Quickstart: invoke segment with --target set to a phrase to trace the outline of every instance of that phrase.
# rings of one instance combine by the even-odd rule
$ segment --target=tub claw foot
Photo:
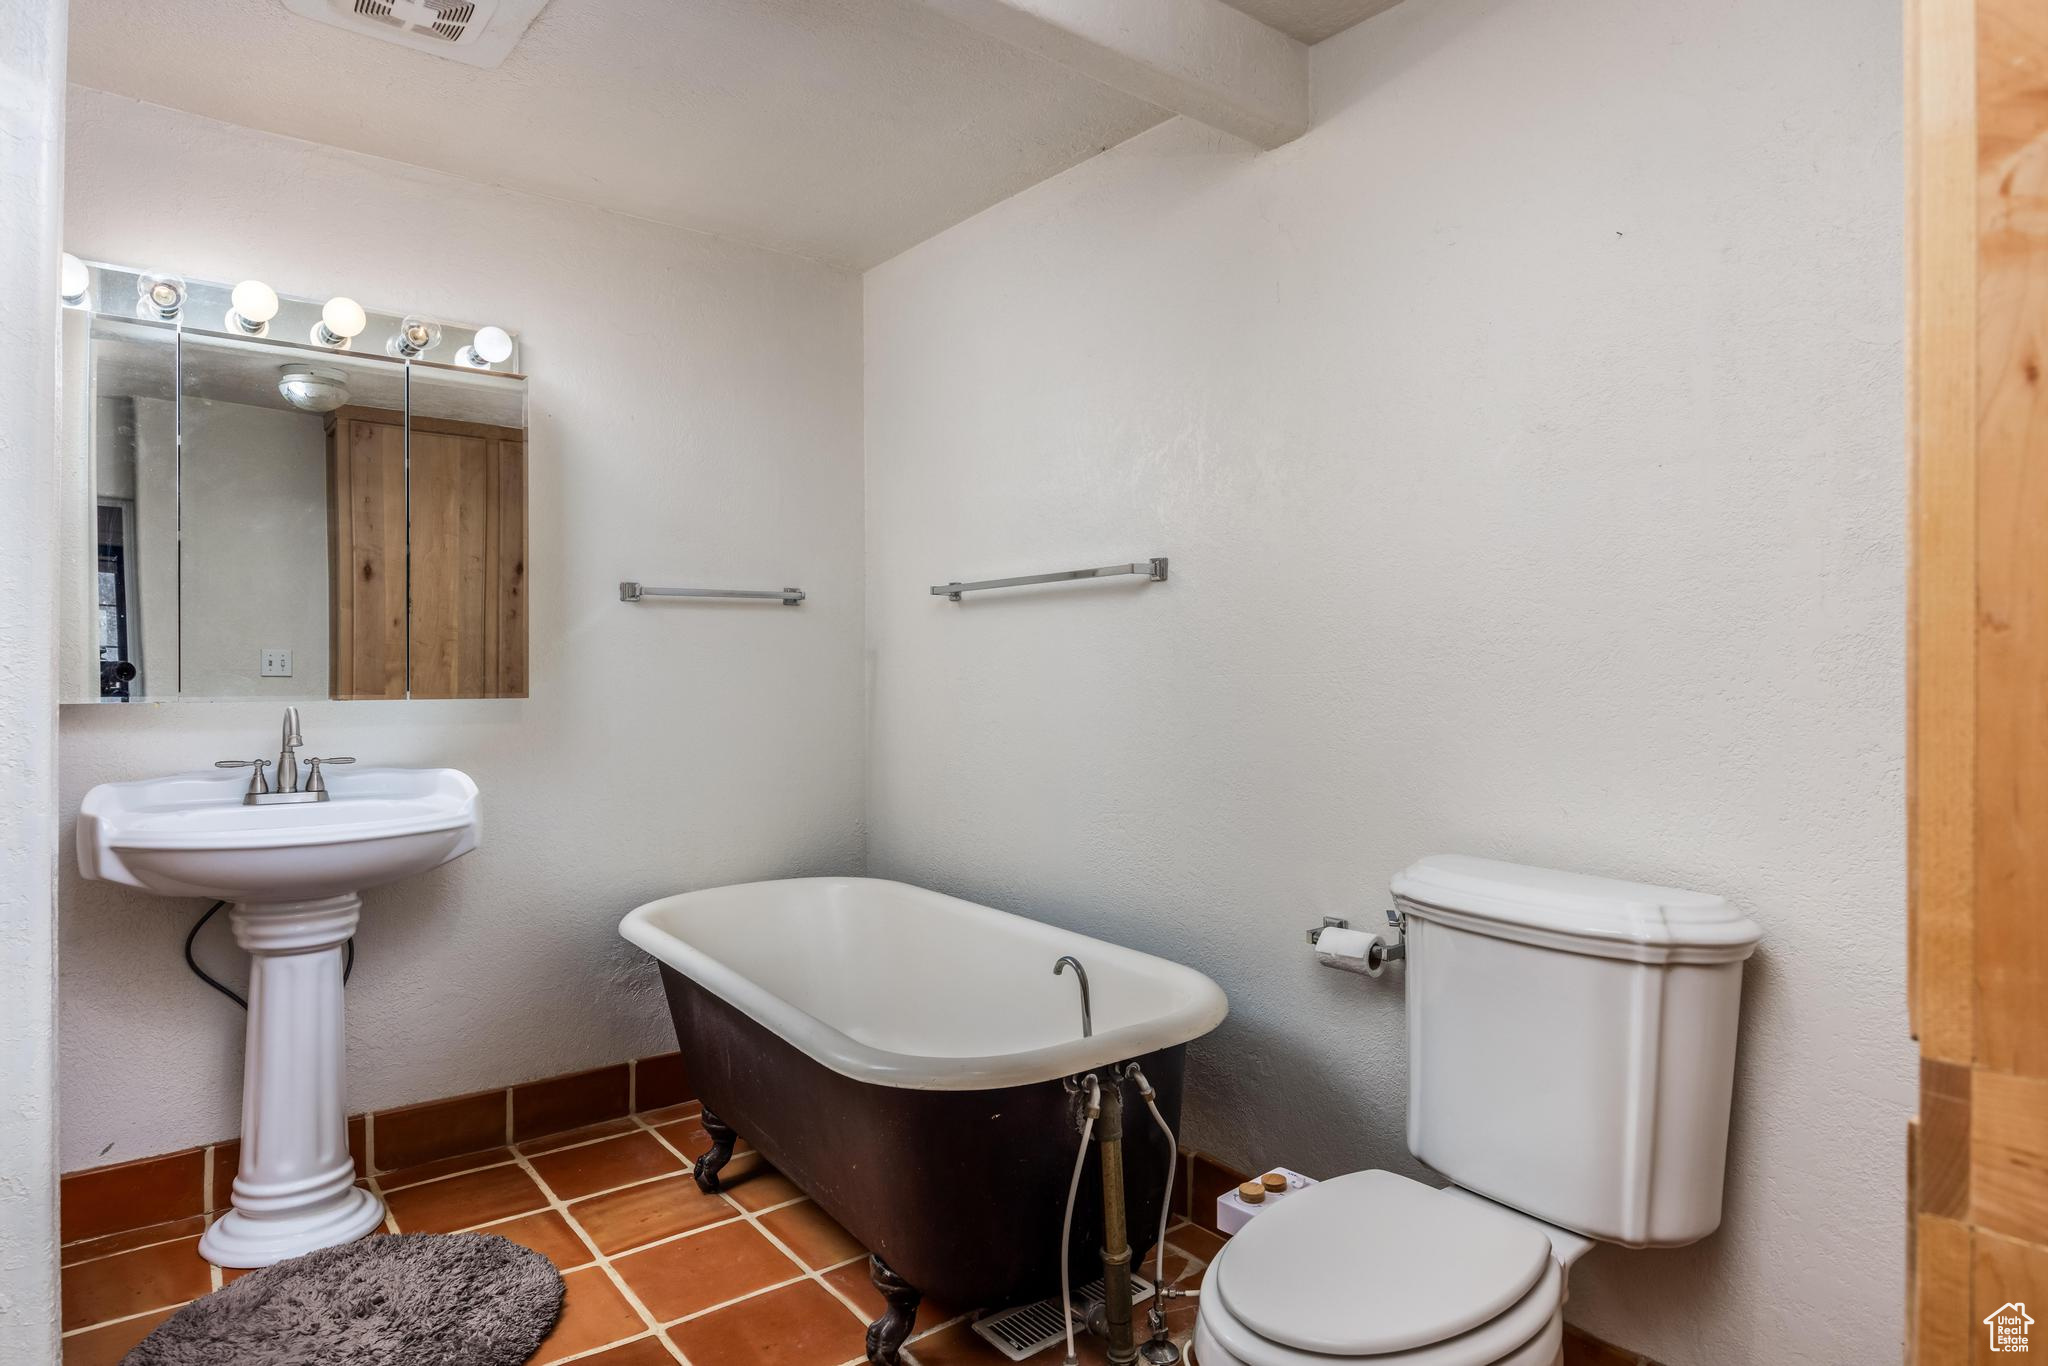
[[[736,1132],[709,1111],[703,1110],[698,1120],[713,1144],[711,1148],[697,1159],[693,1168],[693,1177],[700,1190],[707,1194],[718,1194],[722,1189],[718,1174],[731,1159],[737,1138]]]
[[[920,1292],[904,1281],[876,1255],[870,1255],[869,1270],[871,1282],[882,1295],[888,1306],[883,1316],[870,1325],[866,1338],[867,1360],[875,1366],[897,1366],[901,1363],[900,1348],[913,1327],[916,1312],[922,1297]]]

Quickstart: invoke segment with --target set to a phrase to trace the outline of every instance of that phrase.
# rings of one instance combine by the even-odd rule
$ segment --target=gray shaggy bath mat
[[[258,1269],[181,1310],[157,1328],[123,1359],[122,1366],[469,1366],[516,1366],[527,1361],[556,1322],[565,1293],[562,1278],[546,1257],[499,1236],[479,1234],[374,1236]]]

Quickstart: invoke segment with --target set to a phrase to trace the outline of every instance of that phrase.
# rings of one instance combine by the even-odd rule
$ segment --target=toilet
[[[1718,896],[1463,856],[1428,856],[1392,880],[1393,899],[1405,918],[1409,1151],[1452,1183],[1442,1188],[1378,1169],[1346,1174],[1292,1195],[1250,1222],[1214,1257],[1202,1288],[1195,1340],[1196,1366],[1559,1366],[1568,1271],[1599,1242],[1637,1248],[1685,1245],[1714,1231],[1720,1214],[1742,969],[1761,931]]]

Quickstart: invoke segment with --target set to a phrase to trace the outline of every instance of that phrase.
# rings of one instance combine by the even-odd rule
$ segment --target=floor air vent
[[[286,7],[295,14],[480,67],[498,67],[530,26],[548,0],[285,0]]]
[[[1022,1362],[1052,1345],[1063,1341],[1065,1329],[1057,1298],[1049,1298],[1038,1302],[992,1313],[976,1320],[972,1325],[974,1332],[1014,1362]],[[1099,1277],[1076,1291],[1075,1303],[1084,1315],[1104,1299],[1104,1281]],[[1152,1294],[1152,1285],[1141,1277],[1132,1276],[1132,1291],[1134,1304],[1148,1300]]]

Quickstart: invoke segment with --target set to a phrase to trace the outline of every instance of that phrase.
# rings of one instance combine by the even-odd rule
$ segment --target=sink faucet
[[[276,764],[276,780],[274,788],[267,782],[264,770],[272,762],[265,759],[216,761],[216,767],[225,768],[249,767],[254,771],[242,800],[244,805],[259,805],[329,801],[330,796],[321,772],[322,765],[344,765],[356,762],[351,756],[314,757],[306,761],[311,771],[302,789],[297,748],[303,744],[298,707],[287,706],[283,720],[280,751]]]
[[[276,793],[295,793],[301,787],[296,747],[303,744],[298,707],[286,706],[282,729],[281,748],[276,768]]]

